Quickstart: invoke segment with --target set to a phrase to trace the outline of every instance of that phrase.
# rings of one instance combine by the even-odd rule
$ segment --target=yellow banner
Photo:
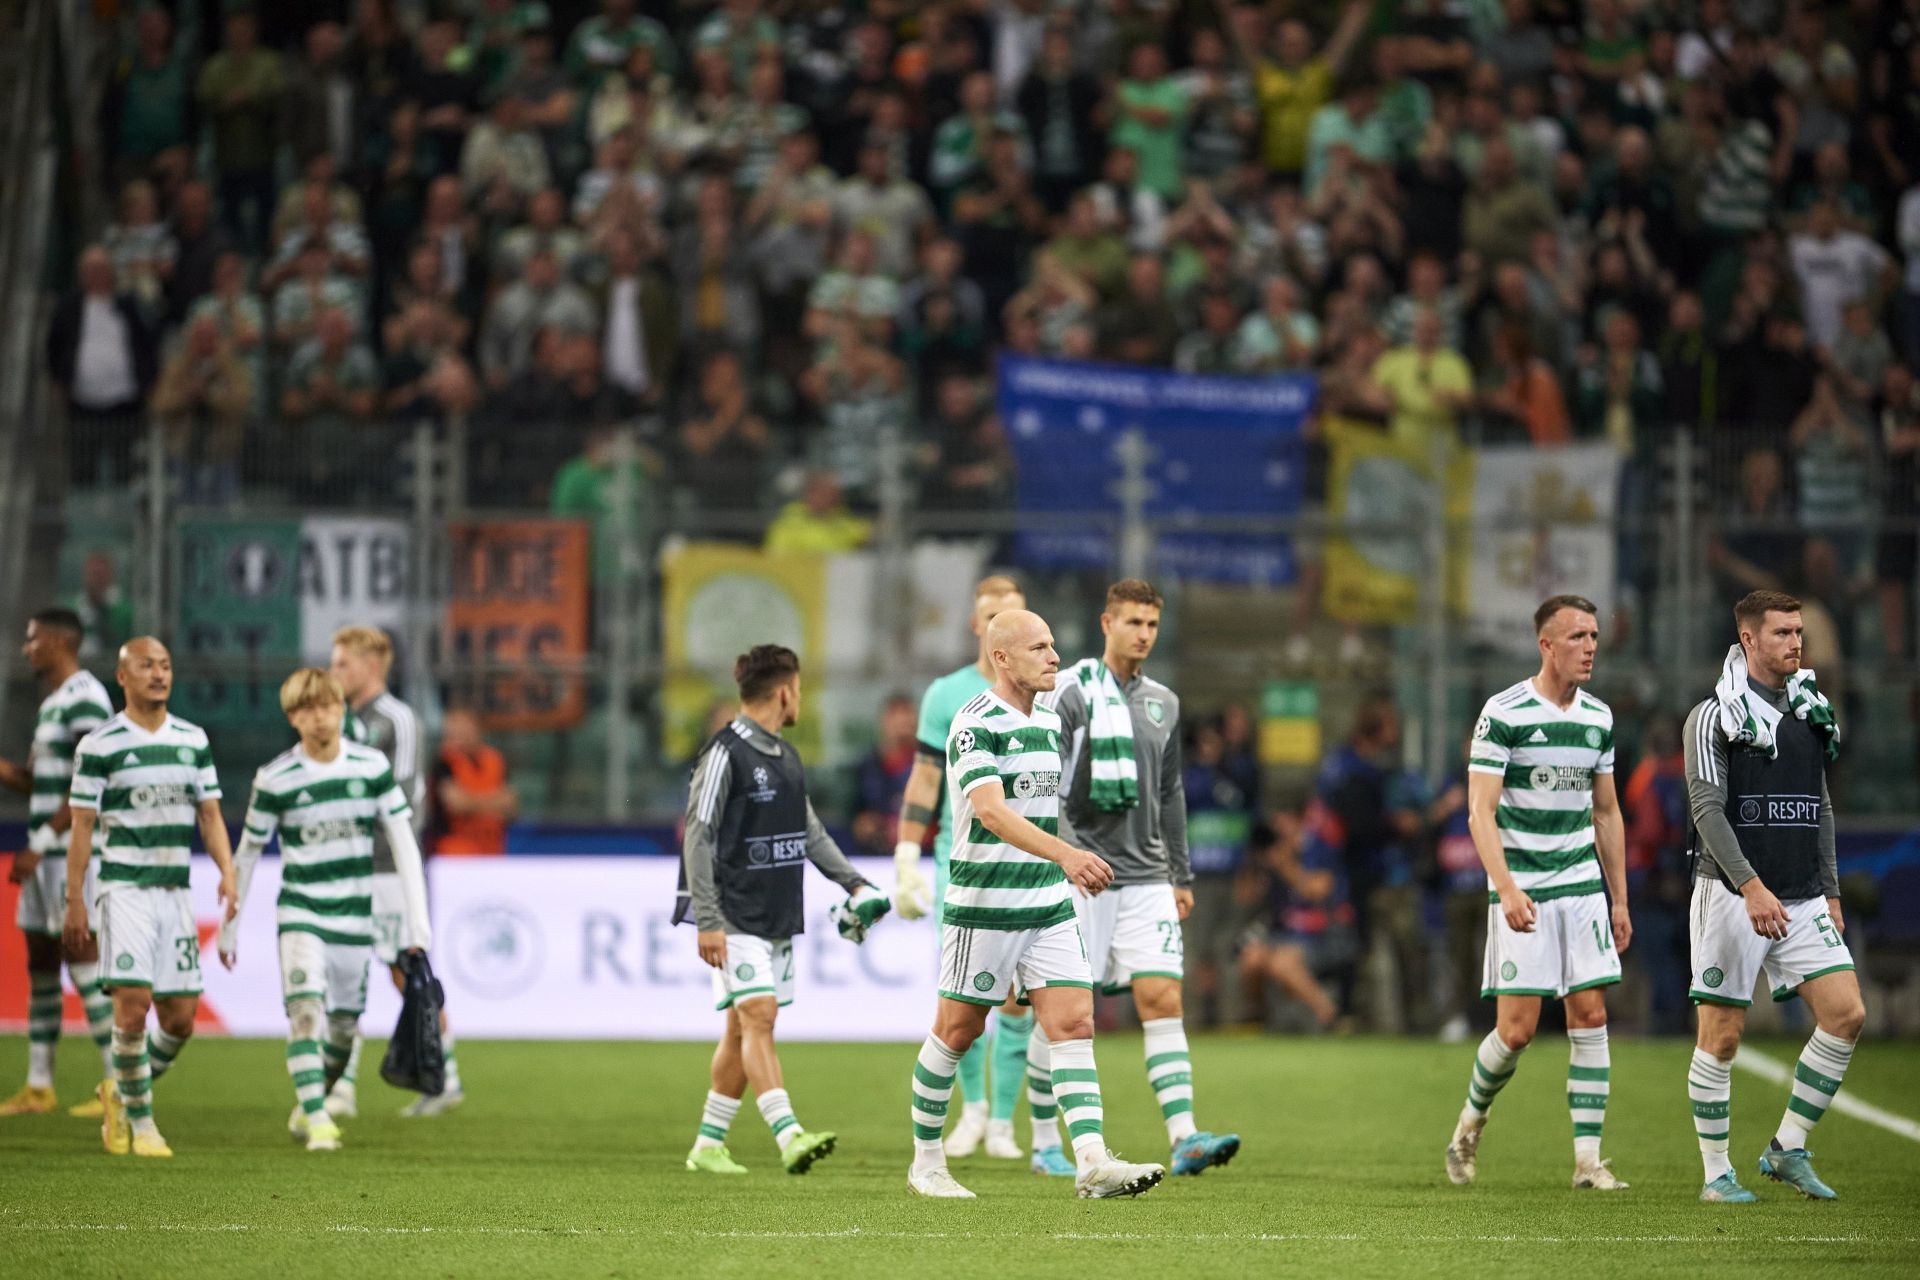
[[[1259,762],[1266,766],[1312,766],[1319,761],[1322,751],[1319,717],[1319,691],[1315,682],[1295,681],[1269,681],[1262,693],[1257,748]]]
[[[1325,556],[1323,606],[1330,617],[1359,625],[1393,625],[1414,622],[1421,600],[1426,562],[1424,548],[1434,495],[1434,461],[1423,451],[1395,442],[1381,426],[1332,416],[1321,423],[1330,454],[1328,485],[1329,511],[1336,525],[1343,520],[1360,525],[1392,526],[1329,536]],[[1460,449],[1444,466],[1443,486],[1449,530],[1463,529],[1471,511],[1473,484],[1472,452]],[[1446,595],[1450,610],[1460,613],[1466,597],[1466,550],[1451,533],[1446,558]]]
[[[664,565],[664,647],[667,670],[664,695],[665,749],[669,756],[689,760],[707,738],[709,713],[718,705],[737,706],[732,670],[735,658],[757,644],[782,644],[799,653],[804,677],[810,665],[817,670],[824,654],[827,586],[826,558],[812,555],[775,555],[739,545],[694,543],[673,554]],[[785,732],[805,759],[820,760],[820,716],[810,715],[803,701],[800,723]]]

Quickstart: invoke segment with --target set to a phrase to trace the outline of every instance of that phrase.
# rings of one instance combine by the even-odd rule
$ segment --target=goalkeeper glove
[[[910,841],[900,841],[895,848],[896,880],[893,897],[893,904],[903,919],[912,920],[921,918],[929,913],[931,902],[930,888],[925,877],[918,868],[921,852],[920,845]]]
[[[890,901],[871,885],[861,885],[844,903],[834,904],[829,914],[841,936],[856,943],[863,942],[868,931],[890,908]]]

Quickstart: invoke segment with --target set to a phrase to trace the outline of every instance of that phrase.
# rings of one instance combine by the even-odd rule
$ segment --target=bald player
[[[156,638],[139,636],[121,647],[115,676],[125,695],[125,708],[83,739],[76,752],[69,804],[71,815],[67,860],[66,946],[74,950],[88,943],[87,870],[97,826],[101,833],[95,919],[103,984],[113,1000],[112,1060],[116,1088],[100,1085],[103,1145],[110,1155],[172,1156],[153,1119],[151,1084],[168,1069],[191,1036],[202,984],[198,934],[189,892],[190,851],[195,825],[218,868],[225,918],[232,918],[236,899],[234,869],[210,745],[203,730],[170,714],[168,705],[174,675],[169,651]],[[148,1038],[148,1010],[158,1013],[158,1026]]]
[[[976,584],[970,625],[978,641],[976,661],[935,680],[923,695],[917,738],[916,759],[905,789],[897,828],[895,910],[905,919],[919,919],[931,908],[937,922],[947,892],[952,823],[941,823],[935,838],[932,894],[919,865],[926,832],[940,811],[945,764],[945,745],[953,719],[962,706],[992,686],[994,674],[985,639],[988,626],[998,614],[1025,606],[1024,596],[1013,579],[995,574]],[[1035,1033],[1032,1012],[1012,998],[993,1017],[998,1027],[977,1039],[960,1063],[957,1075],[962,1102],[961,1115],[944,1145],[950,1158],[967,1158],[982,1146],[992,1158],[1019,1159],[1023,1154],[1014,1136],[1014,1115],[1023,1082],[1028,1082],[1033,1131],[1031,1170],[1044,1175],[1073,1176],[1075,1165],[1065,1156],[1057,1126],[1057,1112],[1044,1071],[1030,1072],[1030,1045],[1043,1055],[1037,1064],[1044,1069],[1044,1042]]]
[[[974,1198],[949,1172],[941,1135],[959,1061],[985,1030],[988,1011],[1025,990],[1051,1047],[1053,1081],[1074,1150],[1077,1194],[1085,1199],[1138,1195],[1159,1184],[1164,1167],[1118,1161],[1105,1147],[1100,1093],[1094,1061],[1091,973],[1071,894],[1073,889],[1096,895],[1112,883],[1112,869],[1097,856],[1059,839],[1060,718],[1036,698],[1055,689],[1060,661],[1046,622],[1023,608],[998,613],[984,632],[993,685],[960,708],[946,740],[946,778],[954,837],[941,924],[941,961],[936,1020],[912,1071],[913,1160],[907,1184],[914,1194],[937,1198]]]

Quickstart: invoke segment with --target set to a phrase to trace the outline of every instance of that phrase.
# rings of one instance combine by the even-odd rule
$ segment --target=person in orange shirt
[[[1691,1011],[1685,995],[1690,974],[1688,950],[1679,943],[1687,929],[1692,887],[1687,854],[1692,835],[1680,726],[1672,715],[1658,712],[1648,719],[1642,753],[1620,796],[1626,824],[1626,863],[1630,897],[1635,905],[1635,930],[1644,949],[1641,967],[1629,977],[1629,983],[1645,983],[1653,1028],[1662,1034],[1684,1033],[1691,1025]]]
[[[1508,325],[1499,330],[1494,341],[1496,368],[1491,379],[1494,385],[1481,396],[1482,407],[1524,427],[1534,445],[1544,447],[1567,444],[1571,439],[1571,425],[1568,410],[1558,380],[1550,366],[1533,353],[1531,337],[1524,326]]]
[[[498,751],[484,743],[477,715],[469,709],[453,708],[445,714],[440,751],[434,765],[431,797],[435,816],[435,853],[458,855],[499,855],[505,852],[507,824],[518,814],[518,796],[507,780],[506,763]]]

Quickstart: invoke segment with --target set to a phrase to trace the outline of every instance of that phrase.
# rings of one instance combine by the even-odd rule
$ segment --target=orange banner
[[[0,854],[0,922],[0,1029],[17,1031],[25,1028],[29,993],[26,968],[26,946],[24,936],[15,925],[19,887],[9,879],[14,853]]]
[[[15,853],[0,853],[0,1032],[16,1033],[26,1031],[30,987],[27,968],[27,948],[25,936],[16,926],[19,886],[11,882],[10,874]],[[91,1061],[93,1056],[77,1046],[85,1045],[88,1030],[84,1007],[63,967],[63,1030],[77,1047],[69,1051],[75,1061]],[[211,1000],[203,995],[198,1004],[195,1021],[197,1030],[221,1033],[227,1030]],[[216,952],[219,921],[202,919],[196,923],[203,955],[211,958]],[[6,1064],[0,1064],[0,1077],[8,1070]]]
[[[507,731],[564,729],[577,723],[585,711],[585,681],[556,672],[585,658],[589,649],[589,529],[583,521],[533,519],[452,524],[452,593],[447,616],[447,636],[456,668],[477,668],[472,678],[456,680],[455,699],[478,710],[487,729]]]

